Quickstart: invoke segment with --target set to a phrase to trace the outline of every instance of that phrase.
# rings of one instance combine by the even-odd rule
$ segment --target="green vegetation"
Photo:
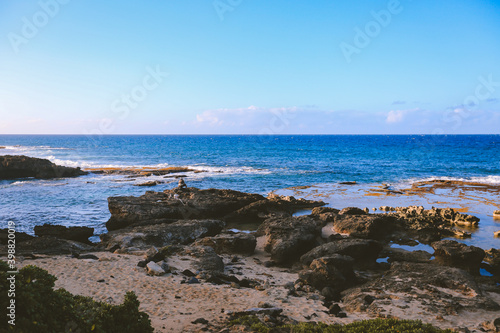
[[[10,299],[15,299],[15,326],[10,325],[5,319],[0,322],[0,331],[13,332],[75,332],[84,333],[88,332],[103,333],[136,333],[154,332],[147,314],[138,310],[139,302],[134,292],[127,292],[123,304],[114,306],[103,302],[96,302],[92,298],[74,295],[63,289],[53,290],[54,284],[57,278],[51,275],[46,271],[35,266],[27,266],[21,269],[15,276],[15,297],[6,297],[9,290],[8,273],[9,268],[5,262],[0,261],[0,292],[2,296],[0,300],[0,307],[5,310],[9,305]]]
[[[231,321],[230,326],[243,325],[253,332],[266,333],[377,333],[381,332],[392,333],[451,333],[451,330],[442,330],[420,321],[411,320],[381,319],[366,320],[352,323],[347,325],[342,325],[336,324],[332,325],[328,325],[321,323],[300,323],[296,325],[285,325],[272,328],[263,323],[255,316],[245,316]]]

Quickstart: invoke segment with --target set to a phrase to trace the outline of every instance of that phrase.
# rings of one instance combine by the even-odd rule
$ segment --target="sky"
[[[0,2],[0,134],[358,134],[499,134],[500,128],[500,1],[436,0],[318,0],[314,1],[280,0],[160,0],[138,1],[25,0]]]

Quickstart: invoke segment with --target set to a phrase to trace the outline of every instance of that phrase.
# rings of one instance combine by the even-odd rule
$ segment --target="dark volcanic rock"
[[[430,263],[431,256],[433,255],[425,251],[420,250],[412,251],[408,251],[403,249],[395,248],[389,248],[383,250],[379,255],[381,258],[388,257],[388,262],[390,263],[398,261],[410,262],[419,263]]]
[[[328,207],[316,207],[312,209],[311,215],[319,215],[327,213],[339,214],[340,210],[334,208]]]
[[[222,258],[217,255],[213,248],[205,246],[190,246],[185,249],[185,253],[197,259],[194,264],[195,269],[202,274],[204,279],[223,274],[224,270],[224,264]]]
[[[334,225],[335,230],[340,233],[348,233],[351,237],[373,239],[382,239],[389,235],[396,227],[396,221],[393,217],[383,214],[366,215],[364,211],[363,214],[353,215],[339,215],[335,218]]]
[[[354,259],[351,257],[338,254],[334,254],[330,256],[318,258],[313,260],[308,269],[299,273],[299,277],[305,283],[314,287],[319,290],[321,290],[326,287],[333,288],[334,291],[338,292],[354,285],[356,281],[356,277],[353,270]]]
[[[374,279],[369,282],[354,288],[349,289],[343,292],[343,308],[348,311],[365,311],[374,316],[401,315],[401,304],[411,304],[425,315],[434,316],[455,315],[461,311],[476,311],[480,309],[491,311],[498,311],[500,306],[485,294],[475,281],[472,275],[461,269],[431,264],[399,262],[391,264],[391,269],[381,277]]]
[[[261,222],[270,217],[290,217],[294,212],[302,209],[322,206],[326,203],[302,199],[297,199],[292,196],[282,196],[274,194],[270,194],[267,198],[250,204],[233,212],[224,217],[224,220],[230,223],[236,223]]]
[[[85,243],[89,242],[88,238],[92,236],[94,232],[94,228],[86,227],[68,227],[57,225],[53,225],[46,224],[39,226],[35,226],[34,229],[35,235],[40,236],[52,236],[58,238],[72,240]]]
[[[185,245],[191,243],[199,238],[210,236],[214,236],[220,232],[224,226],[224,222],[217,220],[181,220],[172,224],[160,224],[128,228],[114,231],[101,235],[101,245],[107,250],[113,251],[119,249],[124,250],[130,248],[141,250],[149,249],[152,245],[160,248],[168,245],[181,244]]]
[[[17,232],[16,230],[15,235],[15,240],[16,244],[19,243],[29,240],[33,239],[35,237],[23,232]],[[0,244],[3,245],[7,245],[8,243],[8,239],[9,233],[7,228],[3,229],[0,229]]]
[[[208,246],[213,248],[217,254],[243,254],[248,255],[253,254],[256,246],[256,239],[253,234],[243,233],[230,233],[226,234],[220,234],[216,236],[212,237],[206,237],[198,240],[192,245],[197,245]]]
[[[136,184],[133,186],[137,186],[148,187],[155,186],[163,183],[162,181],[154,180],[152,181],[145,182],[143,183]]]
[[[305,265],[310,265],[313,260],[317,258],[330,256],[334,254],[338,254],[350,256],[358,262],[370,262],[376,260],[380,251],[382,250],[382,246],[379,242],[372,240],[346,238],[333,241],[314,248],[302,256],[299,260]]]
[[[12,179],[30,177],[41,179],[59,178],[66,177],[73,177],[88,174],[78,168],[59,166],[45,159],[34,158],[21,155],[5,155],[0,157],[0,179]]]
[[[221,190],[215,189],[201,190],[194,188],[188,188],[186,189],[179,189],[167,190],[163,192],[153,192],[149,191],[145,194],[139,197],[112,197],[108,198],[108,203],[109,209],[112,215],[110,219],[106,224],[107,229],[111,231],[125,227],[144,220],[166,219],[176,220],[183,219],[208,219],[215,218],[219,219],[234,211],[239,209],[251,203],[264,199],[263,196],[256,194],[250,194],[229,190]]]
[[[485,261],[489,264],[489,268],[488,270],[493,274],[500,277],[500,250],[492,248],[491,250],[485,251],[486,257],[485,255],[484,261]]]
[[[279,264],[285,264],[290,263],[296,260],[303,254],[317,245],[317,239],[321,234],[321,228],[324,226],[318,221],[306,216],[299,217],[277,218],[272,218],[265,221],[258,227],[257,235],[265,235],[267,238],[264,248],[265,251],[271,254],[272,260]]]
[[[443,265],[461,268],[466,270],[474,274],[479,274],[479,267],[486,253],[480,248],[474,246],[470,246],[451,240],[442,240],[431,244],[435,251],[434,255],[436,263]]]
[[[339,212],[339,215],[367,215],[367,213],[363,210],[359,208],[355,207],[346,207]]]
[[[398,220],[398,224],[404,231],[408,235],[415,237],[422,242],[428,243],[440,240],[445,237],[470,237],[470,233],[464,232],[454,227],[459,226],[466,226],[473,228],[477,226],[479,219],[474,216],[460,213],[450,208],[443,209],[437,208],[426,210],[421,206],[410,206],[408,207],[398,207],[394,213],[389,213],[388,216],[392,216]]]
[[[444,209],[434,208],[427,210],[420,206],[405,207],[391,208],[394,212],[383,214],[368,214],[357,208],[346,208],[340,211],[338,215],[334,216],[334,229],[340,233],[346,233],[353,237],[361,238],[380,239],[391,239],[395,240],[402,236],[415,238],[422,242],[427,244],[444,238],[453,236],[460,237],[468,237],[471,235],[455,227],[460,226],[476,227],[479,219],[471,215],[462,214],[452,209]]]
[[[95,251],[96,247],[91,245],[69,240],[56,238],[49,236],[42,237],[34,237],[33,239],[22,242],[16,246],[16,253],[20,255],[33,254],[45,254],[50,255],[69,254],[85,252]],[[0,252],[4,253],[4,250],[0,251]]]
[[[275,214],[280,216],[289,215],[294,211],[306,207],[313,207],[323,205],[322,202],[299,200],[289,197],[271,196],[267,198],[257,194],[251,194],[230,190],[209,189],[205,190],[194,188],[178,188],[161,192],[155,192],[149,191],[139,197],[108,197],[108,205],[112,216],[105,226],[111,231],[131,225],[146,224],[154,224],[159,219],[174,221],[180,219],[221,219],[227,222],[234,223],[261,222],[270,215]]]

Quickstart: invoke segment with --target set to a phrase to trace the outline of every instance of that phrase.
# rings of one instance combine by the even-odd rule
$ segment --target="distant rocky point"
[[[203,170],[192,169],[187,167],[168,167],[164,168],[146,167],[106,167],[102,168],[89,168],[85,170],[97,174],[108,174],[129,175],[132,177],[164,176],[166,178],[171,177],[170,174],[175,174],[185,172],[192,172],[196,173],[207,172]]]
[[[75,177],[86,174],[88,173],[83,171],[79,168],[76,168],[61,166],[55,164],[46,159],[35,158],[22,155],[5,155],[0,157],[0,179],[13,179],[31,177],[39,179],[61,178],[68,177]]]

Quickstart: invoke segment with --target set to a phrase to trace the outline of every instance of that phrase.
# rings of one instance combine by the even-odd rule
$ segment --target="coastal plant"
[[[233,326],[237,325],[244,326],[252,332],[267,333],[377,333],[381,332],[394,333],[402,332],[409,333],[452,333],[452,330],[443,330],[435,327],[429,324],[425,324],[418,320],[379,319],[365,320],[351,323],[346,325],[334,324],[329,325],[319,322],[308,322],[270,327],[263,322],[256,316],[245,316],[232,320],[229,325]]]
[[[57,278],[40,268],[30,265],[22,268],[15,276],[15,289],[16,318],[14,326],[3,320],[0,325],[0,332],[70,332],[123,333],[131,332],[145,333],[154,332],[147,314],[139,311],[139,302],[135,294],[131,292],[126,293],[124,302],[119,305],[113,305],[103,302],[98,302],[89,297],[74,295],[63,289],[54,290],[54,285]],[[8,288],[6,284],[9,268],[5,262],[0,261],[0,293],[6,296]],[[6,297],[0,297],[0,306],[6,308],[9,301]]]

